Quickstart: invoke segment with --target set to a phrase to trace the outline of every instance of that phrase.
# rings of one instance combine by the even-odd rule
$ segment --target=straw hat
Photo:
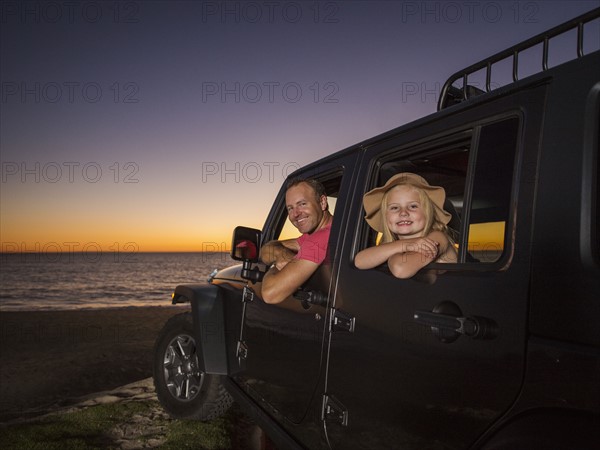
[[[383,218],[380,213],[381,203],[385,193],[395,186],[405,184],[423,189],[433,203],[437,220],[447,225],[452,218],[451,214],[443,209],[445,198],[445,189],[439,186],[430,186],[426,180],[422,177],[413,173],[405,172],[394,175],[386,182],[384,186],[376,188],[364,194],[363,199],[364,208],[366,212],[365,219],[370,226],[377,231],[383,232]]]

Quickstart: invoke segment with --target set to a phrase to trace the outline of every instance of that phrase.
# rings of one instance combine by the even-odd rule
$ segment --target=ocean
[[[163,305],[170,305],[172,290],[179,284],[205,282],[212,271],[236,264],[227,253],[71,253],[0,253],[0,311],[58,310]]]

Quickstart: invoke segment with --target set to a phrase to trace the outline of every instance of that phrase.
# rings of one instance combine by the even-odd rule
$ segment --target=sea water
[[[174,287],[179,284],[206,282],[211,271],[236,264],[227,253],[71,253],[0,253],[0,311],[37,310],[54,310],[135,306],[169,305]]]

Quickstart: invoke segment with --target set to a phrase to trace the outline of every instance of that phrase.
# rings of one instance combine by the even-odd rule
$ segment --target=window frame
[[[424,270],[442,270],[446,272],[469,271],[499,271],[508,269],[513,258],[516,215],[523,148],[523,126],[524,120],[522,111],[512,110],[454,128],[430,137],[384,149],[372,158],[369,164],[365,188],[360,197],[370,190],[380,185],[378,181],[382,166],[401,157],[408,160],[429,155],[439,155],[451,150],[458,143],[463,143],[466,136],[470,136],[468,162],[466,170],[462,208],[461,206],[459,236],[458,263],[430,263]],[[515,144],[508,209],[505,224],[502,253],[497,260],[489,262],[476,262],[467,260],[470,222],[477,157],[479,153],[481,131],[484,127],[516,118]],[[373,232],[364,219],[358,228],[352,254],[352,262],[360,250],[367,248]],[[391,274],[385,263],[374,269]]]
[[[600,265],[600,221],[599,217],[600,209],[600,127],[599,123],[600,117],[600,83],[596,83],[591,89],[586,102],[585,115],[582,172],[582,180],[580,249],[583,261],[588,267],[593,268]]]

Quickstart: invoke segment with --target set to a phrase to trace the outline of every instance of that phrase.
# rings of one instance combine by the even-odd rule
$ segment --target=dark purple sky
[[[43,248],[49,243],[98,243],[104,247],[135,242],[140,250],[210,250],[227,242],[234,225],[261,226],[284,177],[291,170],[350,145],[434,112],[441,84],[453,72],[600,5],[600,1],[506,1],[486,2],[339,1],[193,2],[189,1],[101,2],[1,2],[1,157],[2,163],[1,208],[2,250]],[[555,43],[558,50],[571,43],[567,40]],[[589,30],[600,41],[597,25]],[[553,62],[561,62],[558,51]]]

